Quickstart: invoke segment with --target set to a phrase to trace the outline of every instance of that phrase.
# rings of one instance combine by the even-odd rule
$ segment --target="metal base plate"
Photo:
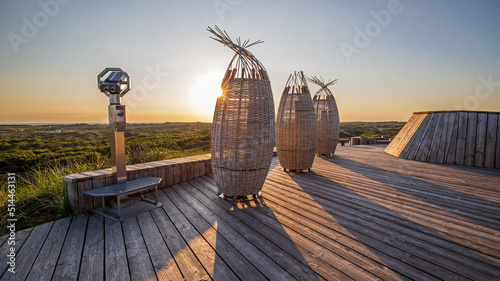
[[[133,197],[128,197],[120,199],[120,204],[122,209],[133,205],[135,203]],[[109,207],[115,210],[117,209],[117,204],[116,200],[112,200],[110,203]]]
[[[140,200],[138,196],[130,198],[133,199],[134,203],[131,207],[121,208],[121,214],[120,219],[108,213],[103,212],[102,208],[93,209],[92,212],[114,221],[123,221],[130,218],[135,217],[141,214],[152,210],[163,205],[160,201],[156,204],[152,204],[148,202]],[[109,204],[106,209],[108,211],[114,211],[117,209],[109,208]]]

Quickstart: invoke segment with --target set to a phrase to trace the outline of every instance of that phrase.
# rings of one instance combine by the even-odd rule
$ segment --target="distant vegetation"
[[[17,173],[16,206],[17,230],[70,215],[71,211],[68,204],[64,176],[74,173],[96,170],[110,167],[110,151],[109,130],[107,125],[73,124],[69,125],[0,125],[0,175],[4,177],[8,173]],[[128,124],[125,133],[127,164],[134,164],[207,153],[210,151],[211,123],[171,123],[158,124]],[[404,124],[403,122],[342,122],[340,138],[356,136],[365,136],[370,137],[384,135],[395,136]],[[0,190],[0,234],[5,233],[6,219],[7,185],[2,183]]]
[[[110,152],[109,127],[104,125],[71,124],[73,125],[49,125],[45,126],[39,125],[6,125],[0,126],[0,173],[15,172],[25,172],[36,167],[44,166],[50,163],[59,163],[63,165],[73,162],[87,162],[98,157],[105,159],[109,159]],[[186,155],[200,154],[209,152],[211,128],[211,123],[165,123],[161,124],[128,124],[125,132],[127,159],[128,164],[132,164],[179,157]]]
[[[372,137],[379,137],[382,135],[386,135],[394,137],[405,124],[407,122],[400,122],[393,121],[389,122],[341,122],[341,127],[340,138],[346,138],[359,136]]]

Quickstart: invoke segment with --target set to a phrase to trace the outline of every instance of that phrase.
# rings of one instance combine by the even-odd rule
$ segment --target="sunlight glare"
[[[221,95],[222,93],[220,86],[224,73],[219,71],[220,72],[212,72],[206,73],[198,79],[192,87],[190,94],[190,98],[192,106],[196,110],[198,115],[201,115],[208,118],[212,118],[214,111],[217,97]]]

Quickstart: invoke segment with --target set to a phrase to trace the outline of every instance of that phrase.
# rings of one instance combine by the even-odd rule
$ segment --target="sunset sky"
[[[414,111],[463,109],[472,110],[500,111],[500,1],[494,0],[412,0],[345,0],[273,1],[227,0],[146,1],[6,0],[0,3],[0,123],[52,123],[107,122],[108,98],[97,89],[96,75],[107,67],[120,67],[130,75],[133,89],[121,100],[127,107],[127,122],[211,121],[216,97],[220,92],[220,81],[233,55],[230,49],[209,38],[208,26],[218,26],[234,38],[266,41],[249,49],[265,66],[270,76],[276,107],[289,74],[295,70],[303,70],[306,75],[340,80],[332,89],[338,104],[341,121],[406,121]],[[317,86],[309,85],[313,94]]]

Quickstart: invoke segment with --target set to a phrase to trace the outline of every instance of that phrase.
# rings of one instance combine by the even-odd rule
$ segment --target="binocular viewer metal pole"
[[[127,181],[124,132],[126,127],[126,122],[125,105],[121,105],[121,99],[130,89],[130,80],[128,74],[119,68],[107,68],[98,75],[98,86],[99,90],[109,97],[110,103],[108,107],[110,132],[111,140],[112,177],[115,183],[122,183]]]

